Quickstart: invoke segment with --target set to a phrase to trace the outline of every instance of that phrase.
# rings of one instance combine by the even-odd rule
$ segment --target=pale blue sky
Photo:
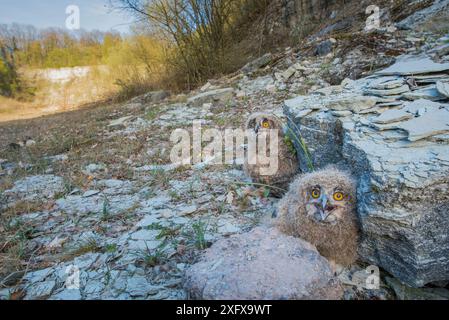
[[[65,27],[65,21],[67,16],[64,11],[68,5],[78,5],[80,9],[80,20],[81,28],[88,30],[98,29],[103,31],[112,30],[123,32],[127,32],[132,19],[129,15],[110,9],[108,0],[0,0],[0,24],[7,24],[15,22],[22,24],[31,24],[38,28],[55,27]]]

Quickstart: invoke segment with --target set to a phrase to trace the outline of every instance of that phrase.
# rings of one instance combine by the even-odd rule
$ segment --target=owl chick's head
[[[319,222],[333,224],[341,220],[349,218],[345,215],[352,214],[355,207],[356,198],[356,191],[355,182],[348,173],[341,171],[334,167],[327,167],[325,169],[304,175],[299,186],[301,195],[305,201],[305,208],[307,216]]]
[[[270,114],[260,113],[255,113],[251,115],[247,121],[246,125],[246,129],[251,129],[258,133],[259,131],[277,129],[282,129],[282,124],[280,120],[275,116]]]

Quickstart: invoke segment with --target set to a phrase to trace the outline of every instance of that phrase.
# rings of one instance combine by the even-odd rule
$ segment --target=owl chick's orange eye
[[[316,199],[320,197],[320,193],[321,194],[319,189],[313,189],[311,193],[312,198]]]
[[[266,129],[270,128],[270,125],[268,121],[266,120],[262,122],[262,127]]]
[[[344,197],[343,193],[339,192],[335,192],[337,193],[334,193],[333,197],[335,201],[342,201]]]

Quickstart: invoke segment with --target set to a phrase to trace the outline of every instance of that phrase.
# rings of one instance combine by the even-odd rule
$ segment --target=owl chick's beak
[[[260,124],[256,124],[255,127],[255,131],[257,134],[260,129]]]
[[[321,207],[319,208],[321,220],[324,221],[325,221],[331,212],[334,208],[333,206],[329,206],[328,197],[325,195],[323,195],[321,199],[321,204],[320,202]]]

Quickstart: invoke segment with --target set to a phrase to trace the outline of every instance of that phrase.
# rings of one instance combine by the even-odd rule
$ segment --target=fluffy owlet
[[[258,140],[263,135],[274,131],[278,138],[277,150],[272,150],[270,146],[270,139],[269,134],[267,140],[267,151],[272,157],[276,156],[278,165],[276,171],[267,175],[260,169],[267,168],[268,164],[262,164],[254,157],[251,161],[251,155],[245,157],[244,169],[247,175],[251,178],[253,182],[271,186],[270,190],[270,194],[276,197],[281,197],[288,189],[289,184],[298,172],[299,168],[299,164],[296,152],[290,140],[285,136],[282,123],[277,117],[260,113],[251,115],[246,124],[246,129],[256,136]]]
[[[316,246],[319,252],[333,264],[347,266],[353,263],[357,257],[358,233],[358,226],[356,214],[356,190],[354,180],[347,174],[333,167],[328,167],[322,170],[298,176],[292,183],[288,192],[279,202],[277,224],[280,230],[290,235],[302,238]]]

